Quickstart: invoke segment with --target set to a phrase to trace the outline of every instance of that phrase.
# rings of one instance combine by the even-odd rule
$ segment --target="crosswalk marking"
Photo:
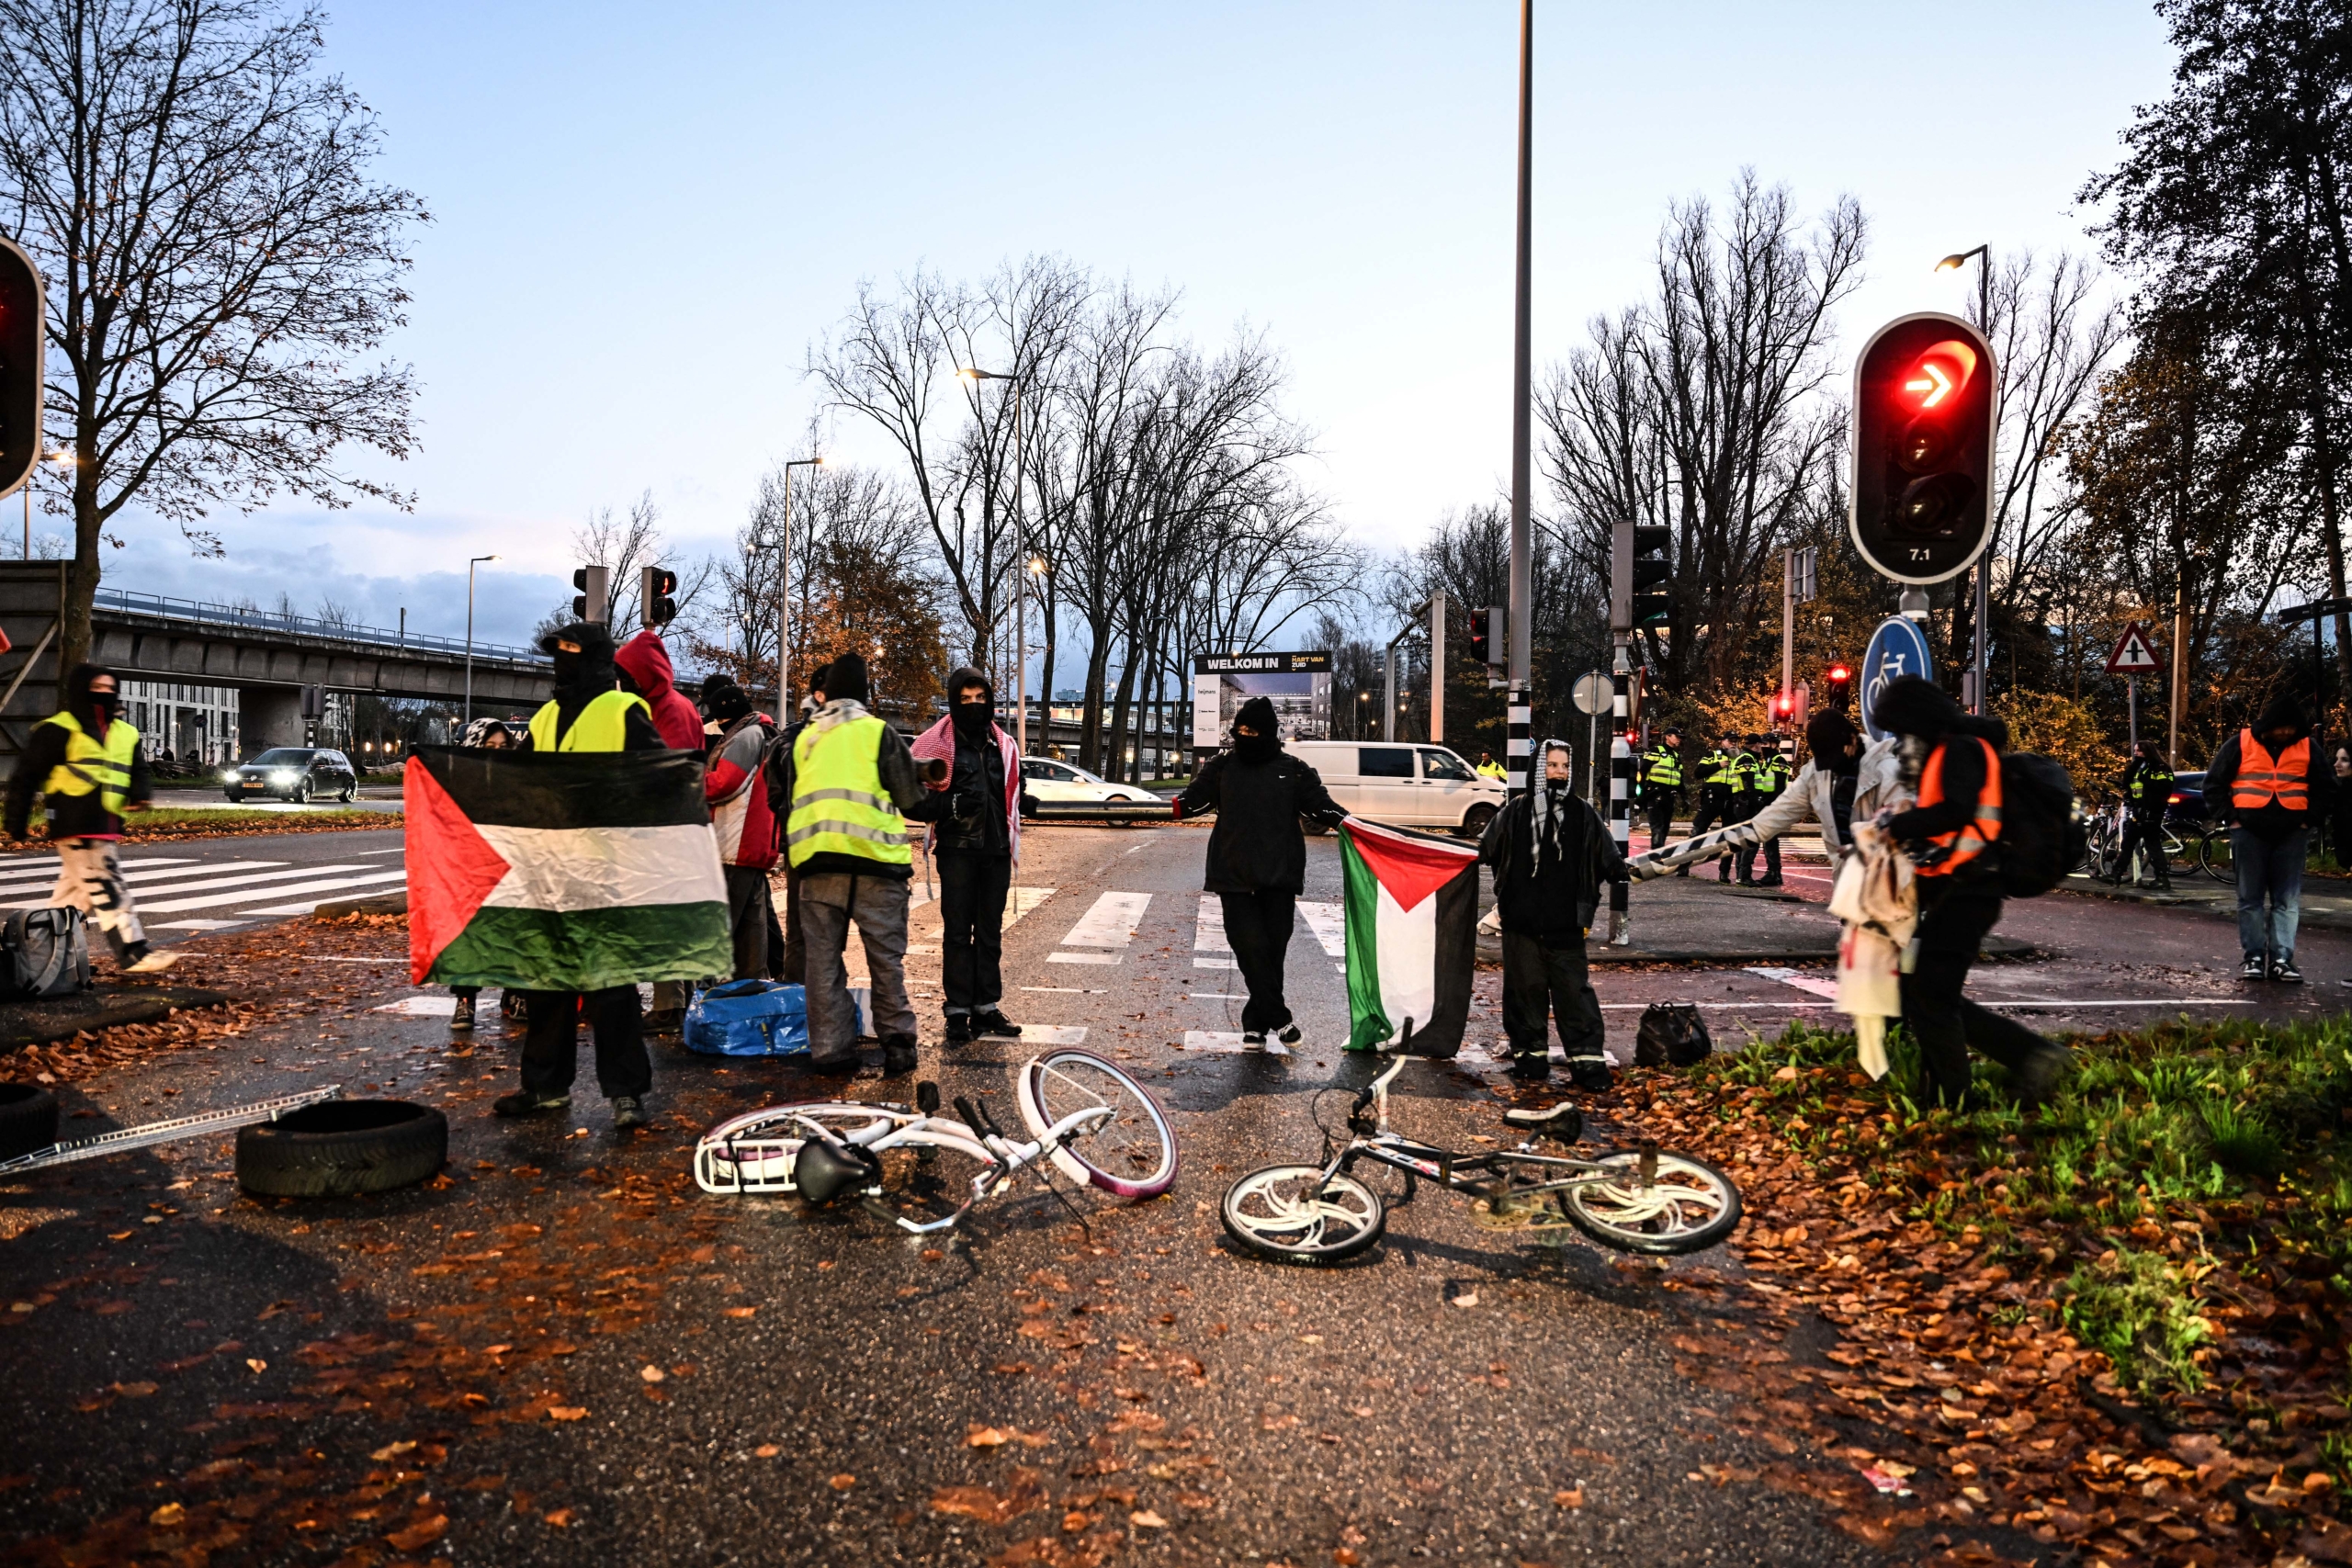
[[[1009,928],[1053,896],[1057,888],[1020,886],[1012,889],[1002,926]]]
[[[1216,895],[1204,895],[1200,899],[1194,942],[1194,952],[1231,953],[1232,950],[1223,924],[1221,898]],[[1213,967],[1216,965],[1199,964],[1195,966]]]
[[[1271,1039],[1261,1047],[1244,1046],[1242,1033],[1236,1032],[1186,1031],[1183,1050],[1221,1054],[1244,1054],[1284,1057],[1292,1055],[1291,1049]]]
[[[1046,962],[1063,964],[1105,965],[1116,965],[1123,960],[1115,953],[1056,952],[1048,955]]]
[[[326,894],[390,882],[404,882],[407,874],[402,870],[356,876],[333,877],[288,885],[243,888],[222,893],[199,893],[192,897],[141,906],[141,914],[167,914],[182,910],[226,905],[254,903],[304,893]]]
[[[180,920],[152,922],[153,929],[203,931],[234,929],[252,922],[244,919],[192,919]]]
[[[1839,992],[1835,980],[1818,976],[1809,976],[1785,966],[1748,966],[1745,972],[1787,985],[1815,996],[1835,999]]]
[[[1342,907],[1336,903],[1300,900],[1295,908],[1328,956],[1343,959],[1345,953],[1344,914]]]
[[[281,861],[236,861],[211,865],[191,860],[118,862],[125,882],[135,885],[214,873],[284,866],[291,863]],[[0,897],[52,887],[59,874],[57,863],[49,862],[46,870],[37,876],[0,874]]]
[[[1072,947],[1121,948],[1130,945],[1135,931],[1148,908],[1151,895],[1143,893],[1106,892],[1099,896],[1083,918],[1061,939],[1061,945]]]
[[[282,883],[290,879],[366,872],[370,868],[357,864],[341,865],[328,864],[301,866],[267,872],[252,872],[224,876],[197,876],[192,873],[171,874],[177,879],[165,884],[134,887],[133,892],[141,907],[168,908],[161,904],[148,905],[151,899],[197,892],[207,892],[243,885]],[[274,894],[277,889],[262,886],[253,889],[257,895]],[[375,874],[382,875],[404,875],[404,872]]]

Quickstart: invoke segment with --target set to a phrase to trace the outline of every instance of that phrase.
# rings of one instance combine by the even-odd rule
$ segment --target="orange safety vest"
[[[1989,741],[1973,737],[1985,754],[1985,778],[1975,805],[1973,820],[1962,828],[1933,836],[1930,841],[1949,852],[1930,863],[1916,867],[1917,876],[1947,875],[1979,854],[2000,835],[2003,797],[1999,757]],[[1941,768],[1949,740],[1939,744],[1923,769],[1917,803],[1922,809],[1942,803]]]
[[[2310,738],[2299,739],[2273,759],[2250,728],[2242,731],[2240,768],[2233,785],[2232,805],[2238,811],[2253,811],[2275,803],[2293,812],[2308,810],[2307,775],[2311,752]]]

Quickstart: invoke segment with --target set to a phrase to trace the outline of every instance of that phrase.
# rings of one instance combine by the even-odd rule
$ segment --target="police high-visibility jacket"
[[[109,816],[120,816],[127,797],[134,757],[141,739],[138,730],[119,717],[107,724],[103,739],[93,739],[71,711],[61,711],[43,722],[62,728],[67,737],[64,761],[50,772],[41,786],[44,796],[83,796],[96,791],[100,808]]]
[[[1505,779],[1509,776],[1503,765],[1490,760],[1480,764],[1476,771],[1482,775],[1500,779]]]
[[[1752,753],[1743,749],[1733,759],[1728,769],[1730,786],[1735,795],[1744,794],[1757,788],[1758,761]]]
[[[1718,746],[1702,756],[1697,766],[1704,772],[1703,782],[1706,785],[1728,788],[1733,785],[1733,758]]]
[[[1792,772],[1787,758],[1780,753],[1774,753],[1762,760],[1758,768],[1756,777],[1756,786],[1759,793],[1769,796],[1776,796],[1788,787]]]
[[[910,867],[912,857],[906,825],[881,778],[878,764],[885,722],[869,715],[843,720],[820,732],[814,723],[803,728],[793,747],[794,787],[785,836],[789,864],[798,869],[818,854],[848,856],[891,867]]]
[[[2290,812],[2309,810],[2307,776],[2311,760],[2311,739],[2306,736],[2288,747],[2275,758],[2267,751],[2250,728],[2239,737],[2239,768],[2232,786],[2232,807],[2241,812],[2258,810],[2275,804]]]
[[[1984,750],[1984,776],[1970,822],[1955,829],[1931,836],[1929,842],[1948,852],[1930,863],[1916,866],[1916,874],[1922,876],[1949,874],[1976,857],[2000,837],[2002,799],[2000,758],[1989,741],[1978,737],[1952,737],[1938,743],[1922,771],[1917,803],[1921,809],[1943,803],[1942,772],[1944,760],[1951,744],[1973,741]]]
[[[528,727],[532,750],[538,751],[617,751],[627,749],[627,719],[631,707],[645,712],[649,725],[651,712],[642,697],[616,689],[598,694],[580,710],[570,728],[561,729],[559,704],[551,699],[537,711]]]
[[[2167,803],[2176,780],[2174,771],[2161,763],[2135,758],[2127,767],[2123,786],[2125,797],[2139,807],[2150,808]]]
[[[1658,746],[1651,749],[1645,758],[1645,772],[1644,776],[1645,783],[1666,788],[1678,788],[1682,781],[1679,753],[1673,747]]]

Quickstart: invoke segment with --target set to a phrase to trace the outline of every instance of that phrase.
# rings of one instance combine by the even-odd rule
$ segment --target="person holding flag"
[[[1589,1092],[1605,1092],[1611,1083],[1602,1016],[1590,981],[1585,944],[1605,884],[1627,878],[1627,864],[1600,815],[1569,787],[1574,750],[1567,741],[1553,739],[1543,746],[1544,777],[1537,788],[1513,797],[1487,828],[1478,856],[1494,873],[1504,958],[1504,1020],[1514,1078],[1540,1082],[1550,1076],[1548,1034],[1555,1020],[1576,1088]]]

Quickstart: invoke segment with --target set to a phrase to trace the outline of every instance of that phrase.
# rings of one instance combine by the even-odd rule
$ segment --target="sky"
[[[387,138],[379,175],[419,192],[435,220],[414,235],[411,319],[387,347],[417,371],[422,448],[405,463],[352,454],[349,466],[414,492],[414,509],[281,507],[215,517],[226,558],[195,559],[172,525],[127,515],[106,566],[108,585],[188,597],[334,602],[368,623],[462,636],[467,557],[496,552],[479,578],[477,636],[514,643],[569,589],[571,533],[591,511],[651,492],[682,556],[727,547],[769,466],[801,452],[812,417],[834,456],[886,460],[874,436],[828,411],[804,367],[856,294],[924,265],[963,278],[1035,252],[1182,293],[1184,330],[1204,344],[1261,331],[1288,364],[1288,411],[1317,434],[1305,474],[1353,539],[1384,552],[1411,544],[1445,511],[1499,498],[1509,472],[1517,6],[1498,0],[1431,3],[707,5],[343,0],[329,11],[326,62],[377,109]],[[2134,107],[2164,96],[2173,56],[2144,3],[1608,5],[1537,0],[1533,335],[1539,367],[1575,349],[1591,318],[1642,299],[1669,201],[1722,195],[1743,167],[1790,187],[1808,213],[1850,194],[1871,222],[1868,280],[1840,315],[1841,357],[1895,313],[1962,307],[1973,274],[1934,275],[1938,257],[1985,242],[2001,254],[2093,248],[2075,193],[2114,159]]]

